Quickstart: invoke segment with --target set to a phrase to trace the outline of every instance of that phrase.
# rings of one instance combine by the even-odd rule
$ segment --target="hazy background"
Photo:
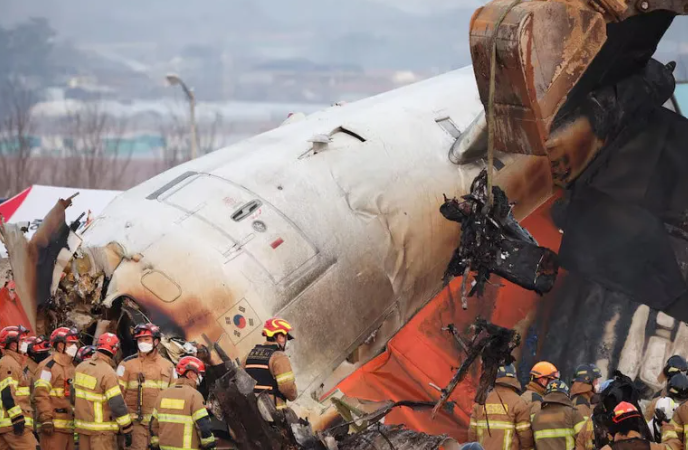
[[[188,158],[189,141],[185,97],[179,88],[166,85],[164,75],[175,71],[194,89],[198,102],[199,139],[202,154],[278,125],[291,112],[309,113],[340,101],[353,101],[470,64],[467,25],[474,10],[482,2],[442,0],[121,0],[113,3],[100,0],[0,0],[0,76],[7,73],[13,81],[11,86],[0,89],[0,114],[15,111],[13,124],[0,124],[0,197],[11,194],[32,182],[90,187],[124,188]],[[660,60],[679,59],[678,76],[688,79],[688,18],[678,18],[660,46]],[[80,175],[105,157],[122,166],[115,173]],[[50,161],[51,177],[30,160]],[[20,106],[31,110],[22,116],[24,132],[17,133]],[[17,158],[26,161],[26,175],[16,175]],[[73,174],[61,174],[65,160]]]

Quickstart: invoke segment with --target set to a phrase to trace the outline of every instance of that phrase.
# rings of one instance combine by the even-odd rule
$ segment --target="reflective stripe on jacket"
[[[516,379],[507,377],[498,378],[492,391],[488,394],[485,405],[474,404],[471,417],[468,440],[472,442],[480,442],[485,449],[496,450],[529,450],[533,448],[533,439],[530,422],[530,407],[518,394],[520,387]]]
[[[29,428],[33,427],[33,411],[31,405],[29,380],[23,369],[26,356],[10,350],[3,350],[3,356],[0,360],[0,435],[12,431],[12,420],[17,418],[23,414],[26,426]]]
[[[88,435],[103,434],[113,434],[118,431],[126,432],[130,429],[132,424],[129,412],[124,402],[114,369],[113,370],[111,358],[98,351],[91,359],[83,362],[77,366],[74,382],[75,398],[75,429],[77,433]]]
[[[139,374],[141,374],[142,403],[141,408],[142,416],[142,423],[148,424],[157,399],[160,393],[169,387],[176,377],[175,367],[170,361],[162,357],[156,349],[146,355],[138,354],[125,359],[117,368],[117,373],[120,387],[127,406],[131,414],[132,420],[138,420],[139,400]]]
[[[151,445],[159,445],[161,450],[199,449],[200,445],[205,446],[215,441],[211,428],[210,419],[204,404],[202,395],[195,389],[195,382],[186,378],[179,378],[173,386],[163,391],[158,398],[150,423]]]
[[[56,353],[40,363],[37,369],[37,378],[34,385],[34,395],[36,406],[38,422],[41,424],[48,421],[52,421],[56,431],[71,434],[74,430],[74,417],[72,405],[70,399],[70,387],[75,375],[75,370],[70,356],[62,353]]]
[[[573,450],[578,436],[585,424],[584,418],[565,394],[557,391],[544,396],[540,411],[536,413],[531,425],[534,437],[536,450]]]

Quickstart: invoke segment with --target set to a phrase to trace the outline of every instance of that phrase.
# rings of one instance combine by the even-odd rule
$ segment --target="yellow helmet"
[[[281,318],[275,317],[267,320],[265,323],[262,334],[268,338],[272,338],[278,334],[283,334],[290,340],[295,338],[289,333],[293,328],[289,322]]]

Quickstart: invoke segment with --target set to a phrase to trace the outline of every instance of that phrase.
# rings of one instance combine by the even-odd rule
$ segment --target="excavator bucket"
[[[470,49],[481,100],[487,111],[489,94],[492,41],[494,35],[497,43],[494,102],[494,150],[511,153],[539,155],[548,155],[547,145],[553,120],[572,89],[579,80],[606,40],[606,24],[602,15],[583,6],[555,1],[529,1],[513,5],[511,1],[499,0],[491,2],[474,13],[470,26]]]

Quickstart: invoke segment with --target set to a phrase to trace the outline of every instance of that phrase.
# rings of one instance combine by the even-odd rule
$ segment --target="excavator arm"
[[[627,118],[670,97],[674,87],[673,67],[660,65],[650,59],[658,43],[676,15],[688,14],[688,0],[640,0],[636,2],[616,0],[563,0],[533,1],[493,0],[474,13],[470,26],[470,43],[473,65],[481,99],[492,122],[494,149],[503,152],[546,156],[550,159],[554,182],[565,187],[579,176],[600,150],[613,139]],[[489,111],[493,41],[496,50],[492,115]]]

